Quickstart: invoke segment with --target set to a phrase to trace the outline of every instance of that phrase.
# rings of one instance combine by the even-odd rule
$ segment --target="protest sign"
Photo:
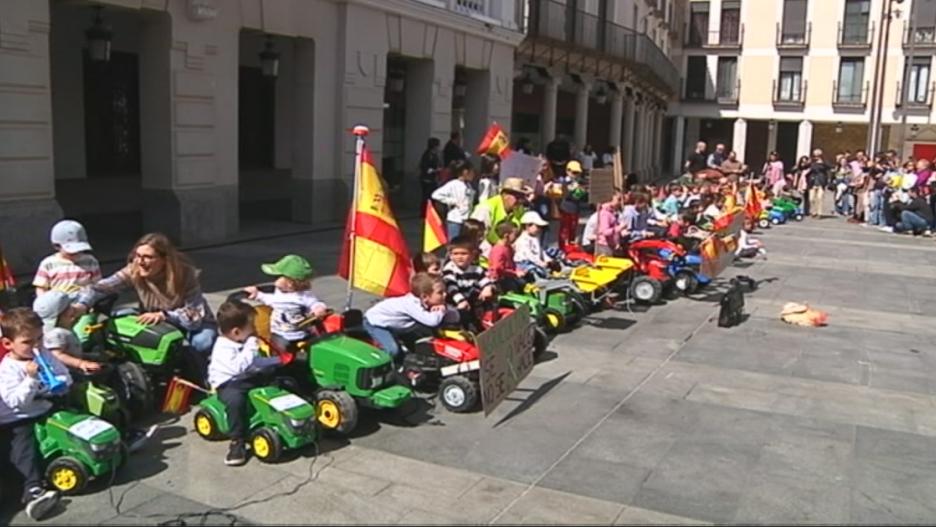
[[[610,201],[613,195],[615,186],[614,176],[614,170],[611,168],[603,168],[599,169],[594,169],[590,172],[589,181],[589,203],[597,205]]]
[[[517,177],[523,179],[524,183],[532,188],[536,186],[537,176],[544,162],[540,158],[524,154],[520,152],[513,152],[510,156],[502,160],[500,164],[500,180],[503,181],[508,178],[513,177]]]
[[[486,418],[514,390],[533,368],[533,341],[534,335],[528,307],[524,305],[479,335],[477,341],[480,353],[480,379],[483,407]]]

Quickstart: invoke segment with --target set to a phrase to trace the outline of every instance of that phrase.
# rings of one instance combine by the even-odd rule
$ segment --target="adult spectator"
[[[923,197],[921,197],[917,187],[911,187],[907,192],[905,200],[894,205],[894,210],[900,220],[894,225],[893,232],[911,232],[915,235],[922,234],[926,236],[931,236],[931,226],[934,222],[934,218],[933,213],[929,205]]]
[[[565,173],[565,165],[571,158],[571,145],[565,138],[560,135],[548,144],[545,151],[545,155],[553,173],[558,177]]]
[[[419,176],[422,193],[422,203],[425,204],[431,197],[432,192],[438,187],[438,173],[442,166],[442,161],[439,150],[440,142],[438,138],[433,137],[427,140],[427,147],[420,160],[419,169]],[[423,207],[423,214],[426,212]]]
[[[694,152],[689,156],[684,166],[687,172],[694,175],[706,169],[707,167],[707,159],[706,152],[707,146],[704,141],[698,141]]]
[[[811,216],[817,218],[823,217],[824,209],[825,189],[831,184],[831,171],[834,168],[827,164],[823,157],[823,151],[817,148],[813,152],[809,167],[809,172],[807,181],[807,185],[810,203],[809,208]]]
[[[721,164],[719,168],[722,173],[731,181],[734,182],[738,181],[741,176],[745,172],[746,166],[737,159],[737,153],[734,151],[730,151],[727,157]]]
[[[771,188],[775,196],[779,195],[785,185],[784,165],[776,151],[771,151],[768,156],[768,159],[762,168],[761,173],[768,187]]]
[[[510,177],[501,182],[500,193],[478,204],[472,213],[470,217],[484,223],[486,229],[485,240],[493,245],[499,238],[495,227],[503,221],[508,220],[520,227],[521,218],[526,211],[524,203],[534,191],[529,186],[525,185],[522,179]]]
[[[725,153],[726,149],[725,145],[718,143],[716,147],[712,154],[709,155],[706,162],[707,168],[719,170],[726,157]]]
[[[525,137],[521,137],[515,145],[514,150],[515,150],[526,155],[533,155],[532,150],[530,146],[530,142],[529,138]]]
[[[614,157],[617,151],[615,147],[610,146],[602,156],[602,163],[604,167],[612,167],[614,162]]]
[[[450,133],[450,139],[446,144],[443,151],[443,166],[448,167],[455,161],[466,160],[467,156],[461,145],[461,135],[458,131]]]
[[[589,174],[596,166],[596,161],[598,160],[598,156],[590,144],[586,144],[579,156],[578,155],[581,167],[585,174]]]

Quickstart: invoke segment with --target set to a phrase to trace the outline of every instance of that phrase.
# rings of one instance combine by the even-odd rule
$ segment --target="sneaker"
[[[879,230],[883,232],[892,233],[894,232],[892,227],[886,226],[884,226],[879,228]]]
[[[60,495],[57,491],[51,490],[44,490],[38,487],[30,490],[31,499],[26,504],[25,512],[30,519],[37,521],[45,517],[59,502]]]
[[[928,230],[923,231],[922,236],[927,237],[932,237],[933,235],[931,230],[927,229]]]
[[[229,451],[225,459],[225,465],[230,466],[240,466],[245,464],[247,460],[246,446],[243,440],[233,440],[230,445]]]
[[[135,429],[129,432],[125,442],[128,452],[132,453],[142,449],[149,440],[155,433],[158,428],[158,424],[155,424],[144,430]]]

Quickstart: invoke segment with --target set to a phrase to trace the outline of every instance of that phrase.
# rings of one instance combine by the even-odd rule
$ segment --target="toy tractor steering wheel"
[[[311,315],[297,324],[297,327],[303,329],[308,328],[314,325],[319,331],[323,330],[324,320],[335,313],[333,309],[327,308],[323,314],[317,316],[315,315]]]

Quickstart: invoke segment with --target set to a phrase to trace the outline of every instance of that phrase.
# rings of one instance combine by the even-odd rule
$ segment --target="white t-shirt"
[[[247,371],[256,359],[260,357],[259,344],[255,337],[251,337],[241,344],[222,335],[218,337],[213,346],[208,369],[208,382],[211,387],[216,388],[234,377]]]
[[[435,200],[447,205],[449,208],[446,218],[448,222],[462,224],[464,220],[468,219],[474,204],[475,196],[475,192],[472,186],[468,183],[460,179],[454,179],[449,181],[434,191],[431,197]]]
[[[44,332],[43,337],[43,346],[49,350],[58,350],[72,356],[81,357],[81,345],[76,335],[72,331],[60,327],[56,327]]]
[[[597,239],[597,234],[599,222],[599,214],[596,212],[589,217],[584,227],[582,235],[582,245],[592,245]]]
[[[524,231],[517,239],[514,245],[514,261],[518,263],[523,262],[530,262],[539,265],[543,265],[549,261],[548,256],[543,251],[538,238],[530,235]]]
[[[307,319],[317,307],[327,307],[310,291],[284,292],[277,289],[272,293],[258,293],[257,301],[272,308],[271,319],[271,332],[289,341],[301,340],[307,337],[307,330],[299,327],[300,323]]]
[[[53,407],[49,400],[36,397],[44,394],[45,390],[38,377],[30,377],[26,371],[26,366],[31,361],[23,361],[15,358],[9,351],[0,362],[0,425],[42,415]],[[72,381],[66,367],[47,350],[42,349],[33,351],[41,353],[43,357],[52,368],[54,376],[64,380],[70,385]]]

